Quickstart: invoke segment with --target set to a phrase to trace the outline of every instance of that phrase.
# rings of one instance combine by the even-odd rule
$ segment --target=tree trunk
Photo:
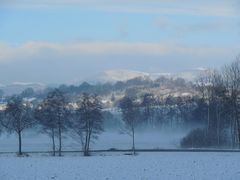
[[[89,138],[90,130],[90,121],[87,116],[87,128],[85,140],[84,152],[84,156],[89,156],[88,148],[89,144],[89,142],[90,136]]]
[[[61,129],[60,125],[58,129],[59,133],[59,150],[58,155],[61,156],[62,154],[61,155],[62,149],[62,140],[61,133]]]
[[[207,135],[209,133],[210,127],[210,102],[208,102],[208,118],[207,131]]]
[[[132,144],[133,142],[132,146],[133,154],[134,156],[136,154],[135,149],[135,132],[133,127],[132,129]]]
[[[235,127],[236,125],[235,130],[236,131],[235,134],[236,132],[235,139],[236,143],[239,149],[240,147],[240,141],[239,143],[240,137],[240,133],[239,120],[238,107],[238,103],[236,100],[234,103],[235,120],[235,124],[236,122]]]
[[[84,156],[88,156],[87,148],[88,140],[88,129],[85,136],[84,152]]]
[[[217,143],[219,147],[220,145],[220,117],[219,108],[217,111]]]
[[[19,149],[18,154],[21,155],[22,155],[22,142],[21,131],[18,132],[19,145]]]
[[[240,126],[238,118],[236,121],[237,131],[237,139],[238,147],[240,150]]]
[[[89,149],[91,138],[91,134],[92,130],[91,129],[88,135],[87,149],[87,154],[89,157]]]
[[[231,113],[230,127],[231,137],[231,147],[234,148],[234,144],[235,140],[234,142],[235,137],[234,139],[235,132],[234,134],[234,122],[235,124],[233,113]]]
[[[52,146],[53,152],[53,156],[55,156],[55,136],[54,129],[52,129]]]
[[[237,123],[237,119],[235,116],[234,125],[234,147],[237,147],[238,143],[238,134]]]

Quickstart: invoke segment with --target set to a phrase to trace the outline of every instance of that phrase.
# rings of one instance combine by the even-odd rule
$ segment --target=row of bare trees
[[[5,109],[1,111],[1,125],[4,129],[10,133],[16,133],[18,136],[19,147],[18,154],[22,156],[22,132],[25,130],[34,126],[41,126],[41,132],[46,134],[50,137],[52,142],[53,157],[56,153],[56,137],[58,141],[58,155],[61,156],[62,150],[62,140],[63,132],[69,129],[73,130],[81,141],[84,155],[89,155],[89,150],[90,142],[100,134],[103,130],[102,112],[101,107],[102,109],[101,103],[97,96],[94,95],[84,94],[80,97],[75,106],[68,102],[67,102],[66,98],[62,92],[57,89],[53,90],[55,91],[50,92],[46,98],[45,98],[39,103],[35,105],[23,100],[20,96],[15,96],[11,97],[8,101]]]
[[[22,147],[22,133],[27,129],[35,127],[35,129],[40,129],[40,133],[43,133],[47,135],[51,138],[53,155],[54,157],[58,151],[58,156],[62,156],[62,143],[63,133],[69,130],[81,142],[82,150],[85,156],[89,156],[90,144],[93,140],[98,138],[98,136],[103,130],[103,115],[102,104],[99,98],[95,95],[84,93],[81,96],[75,103],[70,102],[62,92],[57,89],[55,89],[48,94],[44,99],[37,103],[31,103],[18,96],[13,96],[8,99],[5,109],[0,111],[1,113],[0,125],[8,132],[17,134],[18,138],[18,154],[23,156]],[[139,107],[130,97],[125,97],[121,100],[119,108],[122,110],[122,119],[125,125],[124,131],[132,137],[133,147],[133,154],[135,154],[135,129],[139,123]]]

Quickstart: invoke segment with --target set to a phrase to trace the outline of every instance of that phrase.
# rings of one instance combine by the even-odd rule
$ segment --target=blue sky
[[[0,83],[5,84],[21,81],[52,83],[68,83],[79,82],[105,70],[114,69],[129,69],[150,72],[176,72],[188,70],[200,67],[219,67],[232,61],[240,52],[240,24],[238,10],[240,6],[238,0],[216,0],[208,1],[184,0],[180,2],[176,0],[165,1],[161,0],[124,0],[120,1],[112,0],[40,0],[3,0],[0,4]]]

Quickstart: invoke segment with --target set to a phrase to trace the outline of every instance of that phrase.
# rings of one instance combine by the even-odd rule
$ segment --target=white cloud
[[[112,6],[114,7],[107,7],[102,9],[114,12],[135,13],[141,13],[150,14],[148,13],[155,14],[180,14],[186,15],[203,16],[210,16],[229,17],[237,17],[237,15],[234,9],[233,8],[219,7],[191,7],[187,8],[181,7],[116,7]]]
[[[198,67],[218,67],[224,64],[232,61],[239,51],[240,48],[225,47],[214,47],[185,45],[172,42],[152,43],[137,43],[115,42],[90,42],[62,43],[36,42],[31,42],[16,46],[11,46],[4,43],[0,43],[0,65],[1,63],[0,79],[1,83],[7,84],[13,82],[32,82],[55,83],[67,83],[76,79],[80,81],[85,80],[92,77],[100,72],[110,69],[127,69],[150,72],[177,72]]]
[[[175,54],[182,54],[190,56],[199,56],[216,55],[232,53],[234,49],[230,47],[229,48],[223,47],[214,47],[185,45],[181,44],[164,42],[160,43],[138,43],[116,42],[87,42],[65,43],[60,43],[38,42],[30,42],[14,47],[4,43],[0,43],[0,62],[12,61],[21,59],[29,59],[48,54],[54,54],[68,57],[72,55],[87,56],[93,56],[122,55],[147,55],[158,56]]]

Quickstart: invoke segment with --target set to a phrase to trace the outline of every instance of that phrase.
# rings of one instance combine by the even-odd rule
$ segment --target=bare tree
[[[200,75],[199,79],[197,81],[197,88],[200,93],[200,94],[204,101],[205,100],[208,106],[207,115],[207,130],[206,132],[208,133],[210,129],[210,123],[211,125],[210,119],[211,121],[210,117],[211,103],[211,88],[212,84],[211,80],[212,74],[212,70],[208,69],[208,70],[204,72],[204,73]]]
[[[57,133],[57,121],[55,116],[55,112],[53,108],[52,110],[51,100],[50,102],[49,98],[45,98],[36,108],[34,114],[35,114],[35,118],[39,121],[38,122],[41,126],[42,132],[48,134],[46,135],[50,136],[52,143],[52,147],[53,155],[54,157],[56,153],[55,137]]]
[[[4,112],[4,117],[1,122],[2,126],[3,126],[7,129],[9,133],[16,133],[18,136],[19,147],[18,154],[21,155],[22,155],[22,132],[26,129],[32,127],[35,122],[35,120],[33,116],[31,105],[27,102],[25,102],[18,96],[12,96],[8,101],[7,106]]]
[[[100,101],[97,97],[96,95],[91,95],[84,93],[80,99],[77,103],[77,109],[76,109],[74,114],[74,118],[72,118],[70,126],[74,131],[80,138],[82,144],[82,148],[84,153],[84,156],[89,156],[89,150],[92,139],[97,139],[99,134],[103,131],[103,123],[102,106]]]
[[[212,98],[211,100],[213,104],[212,110],[213,108],[213,124],[214,122],[213,128],[216,132],[217,142],[217,144],[219,147],[223,128],[224,130],[225,122],[222,120],[226,118],[222,116],[225,114],[226,105],[225,107],[227,97],[226,99],[227,91],[226,87],[224,84],[222,73],[217,71],[214,71],[212,75],[211,81],[212,87]]]
[[[144,120],[147,121],[148,124],[146,124],[150,127],[151,125],[151,127],[155,127],[154,116],[155,112],[154,111],[154,107],[156,103],[154,102],[156,101],[154,95],[150,93],[146,93],[145,95],[144,93],[143,99],[141,105],[143,108],[143,112],[144,110],[143,114]]]
[[[66,131],[67,122],[68,118],[68,114],[67,105],[66,99],[64,95],[60,90],[56,89],[49,93],[46,99],[46,101],[48,105],[49,110],[48,110],[52,115],[51,114],[52,121],[49,125],[50,128],[54,126],[57,130],[58,141],[59,143],[58,155],[61,156],[62,148],[62,134],[65,129]],[[51,130],[53,130],[52,133],[54,133],[54,129]],[[51,139],[54,140],[54,138]],[[53,137],[53,134],[52,135]]]
[[[223,75],[222,71],[212,70],[205,74],[206,75],[201,76],[197,83],[197,89],[199,90],[201,97],[206,103],[208,105],[207,122],[206,136],[207,136],[210,143],[211,144],[218,145],[218,147],[221,143],[221,139],[223,139],[223,131],[227,128],[228,124],[226,122],[227,117],[227,113],[226,112],[230,110],[232,110],[228,108],[228,89],[225,82],[225,77],[230,74],[226,74],[223,77]],[[225,69],[225,73],[229,70]]]
[[[238,56],[235,61],[231,64],[224,67],[224,78],[227,90],[228,90],[228,95],[230,99],[230,103],[231,109],[230,107],[231,121],[231,128],[232,142],[232,146],[235,146],[233,145],[238,144],[240,148],[240,104],[239,100],[240,96],[240,56]]]
[[[132,138],[132,147],[133,155],[137,154],[136,153],[135,148],[135,130],[137,126],[139,123],[139,117],[140,113],[138,105],[130,98],[126,96],[120,101],[120,106],[122,113],[122,119],[125,124],[127,134],[129,134]]]

